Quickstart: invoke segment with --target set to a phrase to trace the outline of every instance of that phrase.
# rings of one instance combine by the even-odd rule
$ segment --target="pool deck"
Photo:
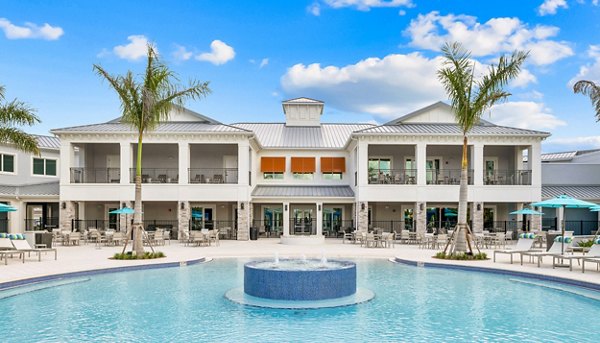
[[[498,255],[497,262],[488,261],[454,261],[440,260],[432,258],[436,250],[419,249],[416,245],[397,244],[392,248],[367,248],[352,244],[344,244],[338,239],[327,239],[324,245],[310,246],[292,246],[279,244],[279,239],[261,239],[254,241],[221,241],[220,246],[200,247],[189,247],[175,241],[157,248],[166,254],[167,258],[135,261],[117,261],[108,259],[116,252],[120,252],[123,247],[96,247],[92,244],[70,247],[58,246],[58,260],[54,260],[52,252],[42,256],[42,262],[37,262],[37,256],[27,257],[24,264],[16,258],[8,260],[8,265],[4,265],[4,261],[0,261],[0,284],[15,281],[68,273],[124,267],[147,266],[156,266],[167,263],[179,263],[185,261],[194,261],[204,258],[254,258],[259,257],[272,258],[277,253],[281,258],[306,256],[310,258],[320,258],[324,252],[326,258],[375,258],[388,259],[395,258],[421,265],[421,263],[460,266],[466,266],[500,270],[511,272],[521,272],[585,282],[600,285],[600,273],[596,269],[594,264],[587,264],[586,273],[581,273],[581,267],[574,262],[573,272],[566,268],[552,268],[552,258],[547,256],[539,269],[535,263],[525,263],[522,267],[519,263],[518,255],[515,255],[515,263],[511,265],[509,255]],[[482,250],[492,257],[491,250]]]

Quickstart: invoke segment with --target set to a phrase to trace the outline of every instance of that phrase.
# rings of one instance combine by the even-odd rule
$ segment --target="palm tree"
[[[33,109],[23,102],[16,99],[9,102],[5,102],[5,90],[4,86],[0,85],[0,142],[14,144],[20,150],[31,153],[36,155],[40,154],[38,146],[35,137],[18,128],[25,125],[31,126],[41,121],[35,114]]]
[[[600,121],[600,85],[593,83],[595,82],[584,80],[580,80],[574,84],[573,88],[573,92],[585,95],[589,97],[594,107],[596,112],[595,116],[596,116],[597,121]]]
[[[445,254],[450,246],[448,254],[467,253],[472,254],[473,250],[469,236],[470,230],[467,224],[467,206],[468,162],[467,151],[468,145],[468,135],[470,131],[479,121],[483,113],[490,109],[493,105],[506,99],[510,94],[502,89],[510,80],[518,76],[521,66],[527,57],[529,53],[516,51],[508,58],[504,56],[499,58],[497,65],[491,65],[485,74],[480,77],[475,76],[475,62],[470,57],[470,52],[464,49],[460,43],[446,43],[442,48],[443,55],[445,60],[437,73],[438,78],[444,87],[449,98],[457,122],[463,134],[462,158],[458,215],[458,223],[451,240],[444,250]]]
[[[95,72],[109,83],[111,87],[118,94],[121,104],[122,115],[121,121],[129,124],[138,133],[137,158],[136,165],[135,188],[134,222],[132,226],[134,234],[132,251],[137,255],[143,254],[142,231],[143,227],[141,215],[142,211],[141,188],[143,135],[157,128],[160,122],[168,120],[172,108],[176,105],[182,106],[185,100],[202,98],[211,92],[207,82],[191,81],[187,88],[183,88],[179,85],[177,76],[164,64],[160,62],[153,47],[148,45],[146,69],[140,80],[136,80],[132,72],[128,71],[125,75],[115,76],[111,75],[98,65],[94,65]]]

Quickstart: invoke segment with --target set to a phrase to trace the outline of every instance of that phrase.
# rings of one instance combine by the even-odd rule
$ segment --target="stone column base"
[[[237,207],[238,214],[237,217],[237,240],[241,240],[245,241],[249,240],[249,233],[250,225],[249,220],[250,202],[238,202]]]

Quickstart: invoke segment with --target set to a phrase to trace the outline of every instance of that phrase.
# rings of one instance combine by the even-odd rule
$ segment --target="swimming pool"
[[[24,287],[10,293],[0,292],[0,330],[3,342],[105,341],[177,342],[192,341],[249,342],[390,341],[453,342],[492,341],[547,342],[565,341],[597,342],[596,324],[600,314],[600,300],[516,281],[515,277],[484,273],[406,266],[383,260],[357,260],[358,286],[371,289],[377,295],[372,301],[355,306],[316,310],[278,310],[247,307],[230,302],[223,296],[226,291],[243,284],[243,265],[247,259],[224,259],[194,266],[105,274],[64,281],[56,286],[34,290],[35,286]]]

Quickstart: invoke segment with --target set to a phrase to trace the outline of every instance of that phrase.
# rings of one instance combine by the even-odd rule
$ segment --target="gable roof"
[[[173,105],[173,112],[178,113],[176,112],[188,114],[198,119],[198,122],[200,122],[208,124],[220,124],[222,123],[214,119],[191,110],[185,107],[177,105]],[[107,122],[108,123],[121,123],[121,118],[123,117],[118,117],[114,119]]]
[[[324,104],[324,102],[319,100],[314,99],[305,97],[298,97],[300,98],[296,98],[285,100],[282,102],[283,104],[287,103],[302,104]]]
[[[324,123],[317,127],[297,126],[287,126],[282,123],[235,123],[234,126],[254,132],[257,142],[264,148],[278,149],[281,148],[328,149],[344,149],[353,132],[375,126],[371,124],[332,124]]]
[[[38,147],[41,148],[56,150],[60,150],[60,139],[56,137],[52,136],[36,135],[31,135],[34,136],[38,144]]]
[[[541,162],[565,162],[573,160],[576,156],[580,156],[595,153],[600,152],[600,149],[591,149],[589,150],[577,150],[573,151],[561,152],[547,153],[541,154]]]
[[[53,181],[55,182],[50,182],[34,184],[30,184],[14,186],[8,185],[0,185],[0,195],[7,196],[46,196],[59,197],[59,181]]]
[[[412,112],[395,119],[382,125],[395,125],[402,124],[406,121],[413,118],[438,108],[450,111],[452,111],[452,107],[449,105],[441,101],[439,101],[430,105],[416,110]],[[493,124],[483,119],[480,119],[479,125],[493,125]]]
[[[356,135],[371,135],[382,134],[405,135],[433,135],[431,134],[458,136],[462,136],[462,129],[456,124],[430,123],[407,123],[409,124],[387,125],[382,125],[364,129],[354,133]],[[539,131],[492,125],[475,125],[468,134],[471,136],[496,136],[500,135],[505,136],[528,136],[549,137],[550,133]]]

